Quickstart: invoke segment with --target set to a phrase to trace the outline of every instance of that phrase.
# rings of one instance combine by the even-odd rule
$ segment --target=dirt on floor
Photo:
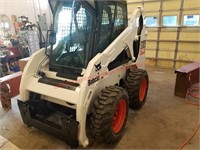
[[[174,73],[174,70],[168,69],[163,69],[156,67],[152,67],[148,66],[147,68],[149,75],[149,89],[147,98],[145,106],[141,110],[137,111],[129,110],[129,114],[125,133],[122,139],[114,146],[107,145],[102,143],[97,143],[97,142],[86,148],[93,149],[106,149],[104,148],[113,149],[177,149],[188,138],[192,135],[194,131],[197,126],[200,119],[199,114],[199,107],[194,106],[186,103],[184,98],[181,98],[174,95],[175,80],[176,76]],[[33,127],[29,128],[24,124],[21,118],[17,104],[17,97],[12,99],[12,109],[8,110],[3,109],[0,104],[0,135],[4,137],[9,140],[17,146],[22,149],[68,149],[69,147],[62,141],[44,132]],[[199,142],[199,130],[191,141],[184,147],[187,149],[200,149]]]

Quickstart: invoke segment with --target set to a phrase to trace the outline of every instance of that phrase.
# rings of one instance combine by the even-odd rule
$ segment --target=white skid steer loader
[[[86,147],[93,139],[109,144],[113,144],[120,140],[124,133],[124,129],[127,121],[129,107],[135,109],[140,109],[144,105],[148,89],[148,75],[144,68],[146,40],[147,33],[143,24],[143,9],[139,7],[134,11],[131,17],[129,26],[128,27],[127,8],[127,2],[124,0],[83,0],[49,0],[53,15],[53,21],[52,30],[48,30],[46,49],[42,49],[32,55],[29,60],[24,70],[21,81],[20,90],[20,99],[18,103],[22,118],[25,124],[41,129],[65,141],[70,147],[75,148],[79,145]]]

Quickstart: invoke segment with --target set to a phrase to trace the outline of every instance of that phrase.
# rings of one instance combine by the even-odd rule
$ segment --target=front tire
[[[109,144],[113,144],[117,142],[123,136],[124,132],[124,128],[126,124],[128,115],[128,96],[125,90],[119,87],[115,86],[109,86],[104,89],[99,96],[94,102],[94,106],[92,110],[91,123],[91,131],[94,138],[102,142]]]

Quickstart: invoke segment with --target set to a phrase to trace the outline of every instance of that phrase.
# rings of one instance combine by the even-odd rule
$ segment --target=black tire
[[[131,69],[127,76],[126,83],[125,81],[125,86],[128,92],[129,98],[129,107],[136,110],[141,109],[145,102],[146,102],[146,98],[148,90],[148,86],[149,82],[147,71],[140,69],[133,69],[132,71]],[[146,83],[144,83],[145,81]],[[146,86],[144,85],[146,84]]]
[[[91,131],[94,138],[101,142],[108,144],[114,144],[123,136],[124,132],[124,128],[126,124],[128,115],[128,96],[125,90],[119,87],[115,86],[110,86],[105,88],[94,102],[94,106],[92,110],[91,123]]]

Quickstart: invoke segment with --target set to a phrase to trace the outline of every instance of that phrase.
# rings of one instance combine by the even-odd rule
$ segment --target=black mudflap
[[[59,113],[60,119],[60,125],[56,124],[55,123],[45,119],[44,117],[41,117],[35,114],[35,112],[33,112],[29,103],[27,102],[23,102],[19,100],[18,101],[18,106],[20,110],[21,115],[24,123],[28,125],[29,127],[32,126],[42,130],[43,131],[47,132],[52,135],[64,141],[72,148],[77,148],[78,146],[78,142],[77,138],[78,132],[78,128],[79,122],[78,122],[65,114],[61,113]]]

